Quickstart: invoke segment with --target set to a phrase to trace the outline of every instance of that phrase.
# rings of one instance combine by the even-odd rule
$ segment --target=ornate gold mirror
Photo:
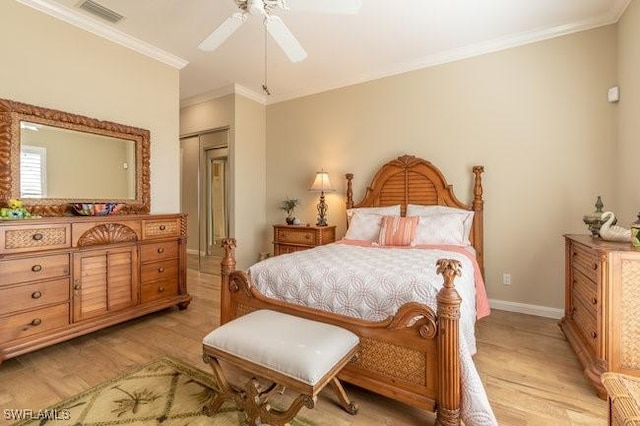
[[[0,99],[0,205],[5,205],[9,199],[20,198],[32,214],[47,216],[71,214],[71,203],[120,203],[125,205],[119,212],[126,214],[147,214],[150,207],[150,133],[146,130],[8,100]]]

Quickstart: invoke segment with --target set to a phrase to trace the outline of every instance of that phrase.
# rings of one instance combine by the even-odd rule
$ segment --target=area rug
[[[171,358],[161,358],[120,377],[99,385],[49,408],[28,413],[30,418],[14,424],[14,426],[56,425],[56,426],[151,425],[175,426],[194,425],[236,426],[245,424],[243,413],[237,410],[233,404],[225,403],[215,417],[207,417],[202,414],[202,407],[216,391],[216,384],[213,376],[193,367]],[[291,422],[291,426],[313,426],[312,422],[298,417]]]

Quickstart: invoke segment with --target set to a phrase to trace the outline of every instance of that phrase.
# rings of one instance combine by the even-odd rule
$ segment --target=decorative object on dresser
[[[597,196],[597,199],[595,204],[596,210],[593,212],[583,217],[583,222],[587,225],[589,230],[594,237],[598,237],[600,228],[602,223],[602,219],[603,209],[604,205],[602,201],[601,196]]]
[[[280,225],[274,225],[274,238],[273,242],[274,248],[274,256],[309,249],[317,246],[335,242],[336,238],[336,226],[302,226]]]
[[[0,222],[0,357],[0,361],[146,314],[176,305],[184,310],[192,300],[186,289],[186,215],[139,215],[88,217],[66,217]]]
[[[326,226],[328,225],[326,217],[326,213],[328,209],[328,207],[325,201],[325,192],[336,192],[332,185],[330,181],[328,173],[323,170],[318,172],[317,171],[315,179],[312,185],[309,189],[309,191],[317,192],[321,193],[319,202],[317,206],[318,214],[318,218],[316,226]]]
[[[616,219],[614,213],[610,211],[607,211],[602,214],[602,220],[603,222],[600,228],[599,233],[600,237],[604,240],[610,241],[629,242],[631,241],[631,230],[613,224]]]
[[[636,221],[632,223],[631,228],[631,242],[634,247],[639,248],[640,248],[640,213],[638,213]]]
[[[576,353],[586,376],[601,398],[606,398],[606,393],[601,381],[601,374],[607,371],[640,376],[640,322],[636,319],[640,308],[640,252],[636,250],[628,243],[612,242],[595,239],[587,235],[565,235],[565,313],[559,325]]]
[[[288,225],[294,225],[296,221],[295,214],[295,209],[299,204],[299,199],[292,199],[286,198],[281,204],[280,209],[287,213],[286,221]]]

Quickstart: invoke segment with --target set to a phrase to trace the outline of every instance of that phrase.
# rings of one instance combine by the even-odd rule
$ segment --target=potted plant
[[[294,224],[296,220],[294,215],[295,209],[299,204],[299,199],[292,199],[286,198],[281,204],[280,209],[287,212],[286,223],[290,225]]]

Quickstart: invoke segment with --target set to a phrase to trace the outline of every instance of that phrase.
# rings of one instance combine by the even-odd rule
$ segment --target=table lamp
[[[335,192],[335,190],[331,184],[328,173],[323,170],[316,172],[315,180],[312,185],[309,189],[309,191],[317,192],[321,193],[319,202],[317,206],[318,214],[317,226],[326,226],[328,225],[326,217],[326,213],[328,209],[328,207],[325,201],[325,192]]]

